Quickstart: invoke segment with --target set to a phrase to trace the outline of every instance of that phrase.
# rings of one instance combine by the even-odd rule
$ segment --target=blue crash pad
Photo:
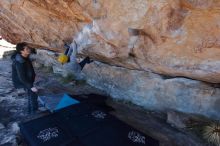
[[[72,97],[71,98],[68,94],[64,93],[60,93],[62,94],[52,94],[44,96],[39,96],[39,98],[38,98],[41,103],[44,106],[50,111],[53,112],[58,110],[69,106],[72,105],[80,103],[80,102]]]
[[[55,110],[58,110],[71,105],[81,103],[79,101],[73,98],[66,94],[64,94],[61,100],[56,107]]]

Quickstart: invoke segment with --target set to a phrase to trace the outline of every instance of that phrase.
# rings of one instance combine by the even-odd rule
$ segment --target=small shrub
[[[220,124],[218,121],[217,123],[213,123],[207,126],[205,126],[204,133],[204,135],[203,133],[205,139],[210,143],[217,145],[215,146],[220,146]]]

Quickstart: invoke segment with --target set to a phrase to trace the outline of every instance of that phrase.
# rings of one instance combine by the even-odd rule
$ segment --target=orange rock
[[[73,37],[79,33],[85,25],[93,22],[93,26],[88,34],[81,37],[85,37],[79,49],[79,53],[91,56],[94,59],[114,65],[121,66],[128,68],[148,71],[173,76],[181,76],[209,82],[216,83],[220,82],[220,13],[220,2],[216,0],[149,0],[141,0],[137,1],[129,0],[80,0],[76,1],[64,0],[57,1],[49,0],[45,1],[41,0],[25,1],[18,0],[14,1],[0,0],[0,7],[1,8],[0,19],[1,35],[9,41],[15,43],[21,41],[25,41],[47,47],[56,48],[62,52],[62,47],[65,42],[71,42]]]

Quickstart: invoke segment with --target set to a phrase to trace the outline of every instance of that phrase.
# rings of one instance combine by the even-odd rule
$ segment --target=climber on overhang
[[[66,44],[64,46],[66,49],[65,53],[60,55],[58,58],[58,61],[63,64],[68,63],[68,62],[72,64],[72,66],[71,64],[73,70],[76,71],[82,70],[86,64],[88,64],[94,61],[90,59],[91,58],[87,56],[87,57],[83,59],[80,63],[78,63],[76,58],[77,50],[78,45],[77,44],[75,40],[73,40],[73,41],[70,45]]]
[[[63,46],[67,49],[66,50],[64,54],[63,54],[58,57],[58,61],[63,64],[65,64],[65,68],[70,72],[74,74],[74,76],[78,79],[82,78],[81,77],[80,73],[82,69],[83,69],[85,65],[90,63],[94,61],[92,60],[88,57],[87,57],[84,59],[79,63],[77,61],[76,57],[78,45],[75,40],[70,44],[71,45],[65,44],[65,46]]]
[[[74,71],[81,70],[82,70],[85,65],[94,61],[89,58],[89,57],[84,58],[80,63],[78,63],[76,57],[78,48],[82,46],[85,40],[88,40],[89,35],[92,30],[93,26],[93,24],[87,24],[83,29],[76,37],[74,37],[73,41],[70,45],[66,44],[64,46],[66,49],[65,53],[61,55],[58,57],[58,61],[63,64],[67,63],[68,62],[72,64],[73,65],[71,65]]]

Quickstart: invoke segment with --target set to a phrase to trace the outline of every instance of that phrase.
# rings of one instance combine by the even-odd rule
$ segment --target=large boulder
[[[220,120],[220,106],[219,108],[220,100],[220,89],[210,86],[209,84],[194,80],[183,78],[168,78],[152,73],[147,73],[142,71],[130,70],[119,67],[114,67],[101,63],[96,62],[86,66],[83,71],[86,75],[88,82],[92,85],[104,91],[112,97],[116,99],[130,101],[145,108],[153,110],[157,110],[163,112],[176,111],[195,114],[202,115],[206,116],[210,118]]]

